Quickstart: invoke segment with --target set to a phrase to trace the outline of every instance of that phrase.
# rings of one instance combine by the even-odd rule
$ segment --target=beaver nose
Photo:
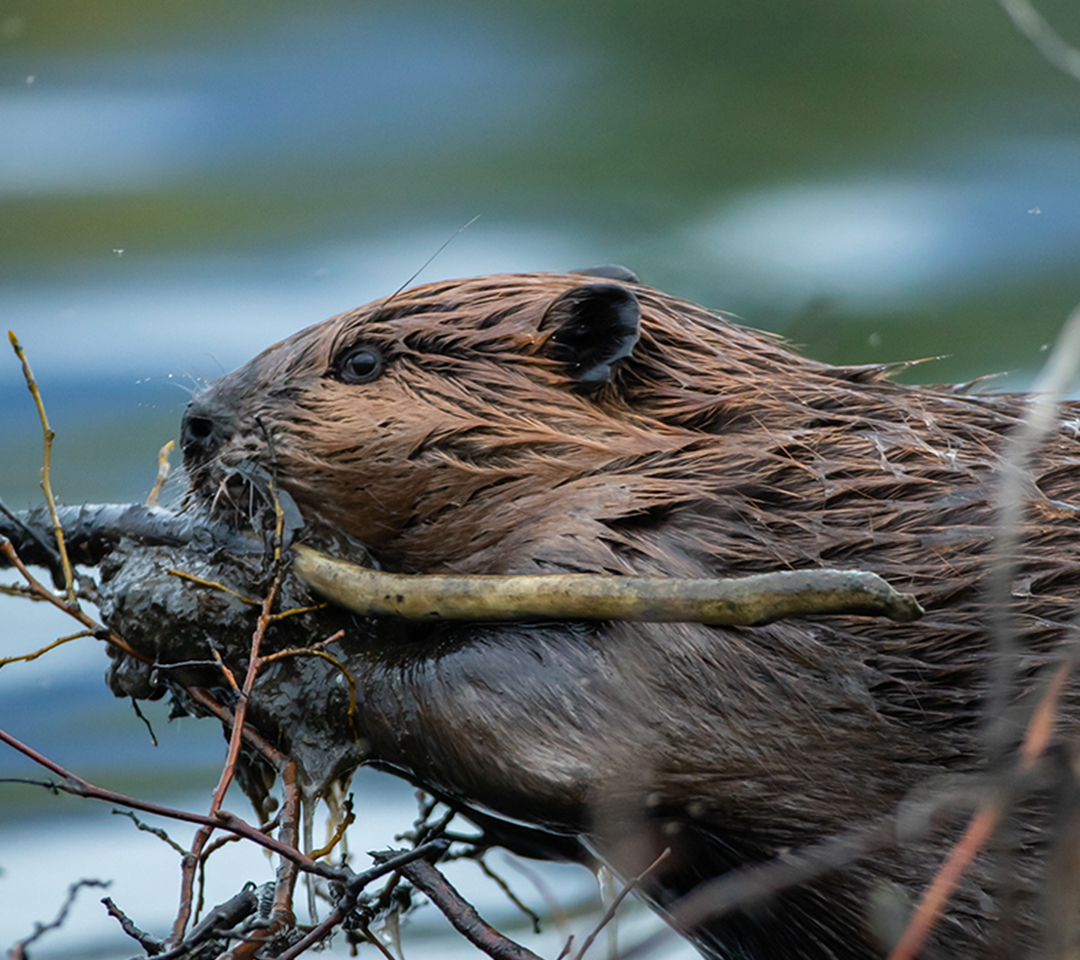
[[[189,404],[182,418],[180,441],[185,463],[189,466],[205,463],[215,456],[231,436],[233,432],[222,419],[215,415],[207,402],[198,398]]]

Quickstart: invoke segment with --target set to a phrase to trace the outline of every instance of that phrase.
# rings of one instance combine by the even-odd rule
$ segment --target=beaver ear
[[[546,356],[564,365],[570,375],[583,384],[597,384],[610,382],[613,362],[630,355],[640,336],[640,305],[633,293],[623,287],[612,284],[593,284],[574,288],[560,295],[548,308],[540,325],[540,332],[549,334],[542,349]]]

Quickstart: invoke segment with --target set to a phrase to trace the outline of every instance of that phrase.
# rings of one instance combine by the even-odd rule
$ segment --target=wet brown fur
[[[546,354],[545,312],[557,295],[588,281],[578,275],[487,276],[418,287],[301,331],[214,385],[198,403],[226,426],[230,438],[213,462],[191,464],[193,490],[206,501],[218,495],[224,468],[251,457],[269,463],[269,435],[280,480],[306,514],[331,522],[365,543],[386,568],[406,572],[584,572],[716,576],[822,566],[872,569],[919,598],[928,615],[908,626],[855,618],[792,622],[742,630],[685,625],[610,624],[597,629],[488,627],[471,642],[479,664],[454,674],[453,659],[411,655],[393,682],[368,687],[368,731],[383,761],[444,792],[521,821],[590,837],[593,845],[631,872],[669,841],[678,855],[650,893],[664,903],[712,874],[810,843],[895,810],[905,798],[982,768],[980,731],[986,645],[985,575],[992,536],[994,475],[1004,437],[1023,413],[1022,398],[896,385],[889,366],[833,367],[800,357],[775,338],[643,286],[628,284],[642,305],[642,339],[608,384],[587,391]],[[872,957],[883,950],[882,902],[904,905],[932,875],[945,845],[939,836],[815,883],[764,908],[698,933],[722,957]],[[1066,405],[1065,423],[1039,455],[1015,601],[1028,679],[1057,654],[1080,582],[1080,538],[1071,504],[1080,503],[1076,405]],[[963,888],[925,956],[983,956],[994,912],[991,874],[983,864]],[[1029,855],[1016,868],[1023,906],[1022,943],[1034,943],[1046,815],[1033,815],[1024,826]],[[379,345],[387,370],[373,383],[349,385],[332,375],[340,350],[356,342]],[[532,649],[536,662],[524,680],[515,671]],[[628,810],[635,827],[613,827]]]

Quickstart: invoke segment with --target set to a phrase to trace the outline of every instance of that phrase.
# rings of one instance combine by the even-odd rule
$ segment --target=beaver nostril
[[[182,419],[180,442],[185,461],[189,463],[205,461],[216,453],[228,437],[228,431],[221,422],[190,407]]]
[[[207,418],[203,417],[191,417],[187,422],[186,437],[193,441],[202,441],[208,438],[212,435],[214,426],[213,422]]]

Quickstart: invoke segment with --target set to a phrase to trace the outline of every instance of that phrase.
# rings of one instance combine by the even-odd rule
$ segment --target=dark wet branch
[[[26,556],[32,552],[34,558],[28,561],[48,568],[54,583],[63,583],[64,572],[60,556],[49,537],[42,535],[38,530],[12,511],[0,499],[0,512],[10,525],[0,524],[0,534],[13,540],[19,553]],[[15,536],[19,532],[23,536]]]
[[[163,940],[143,931],[138,927],[127,916],[108,896],[100,901],[106,908],[108,915],[118,920],[123,932],[131,938],[136,940],[150,958],[163,952]]]
[[[258,910],[258,900],[253,883],[247,883],[239,894],[214,907],[183,941],[167,951],[157,954],[157,960],[178,960],[188,954],[196,947],[212,939],[221,938]]]
[[[35,923],[34,931],[27,937],[15,943],[9,952],[9,960],[28,960],[29,956],[26,948],[49,931],[58,929],[64,924],[80,890],[87,887],[109,888],[111,881],[103,881],[95,879],[82,879],[70,885],[64,902],[54,920],[47,924]]]
[[[157,837],[169,846],[182,857],[189,853],[171,838],[163,829],[152,826],[143,822],[130,810],[113,809],[113,815],[124,816],[132,820],[138,830],[149,833]]]
[[[504,936],[484,921],[475,910],[430,862],[417,860],[402,867],[401,873],[419,890],[446,916],[453,926],[475,946],[494,960],[541,960],[537,955]]]
[[[76,563],[96,565],[126,537],[146,546],[179,546],[194,544],[209,550],[223,548],[240,555],[262,552],[262,544],[222,526],[157,507],[140,504],[89,504],[56,508],[69,552]],[[6,511],[0,521],[0,537],[10,538],[25,563],[52,567],[56,550],[48,545],[47,538],[51,536],[51,520],[45,506],[17,513]]]
[[[360,895],[368,884],[388,874],[398,872],[404,874],[406,866],[416,861],[428,860],[436,861],[446,853],[449,843],[443,839],[437,839],[401,853],[377,855],[378,861],[375,866],[353,876],[343,884],[335,908],[332,913],[295,944],[283,953],[277,960],[292,960],[329,937],[355,908]]]

